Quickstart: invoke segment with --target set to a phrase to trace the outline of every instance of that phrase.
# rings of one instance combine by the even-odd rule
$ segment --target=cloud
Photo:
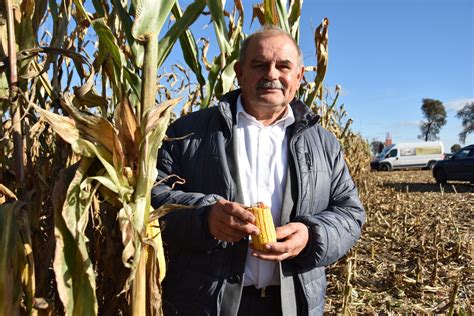
[[[473,102],[474,102],[474,99],[472,98],[467,98],[465,99],[460,99],[444,102],[445,108],[448,110],[452,110],[457,111],[459,110],[467,104]]]

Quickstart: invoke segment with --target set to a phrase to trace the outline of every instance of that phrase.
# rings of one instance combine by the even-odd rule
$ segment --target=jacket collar
[[[318,122],[320,117],[314,113],[311,109],[300,100],[296,98],[289,104],[292,108],[294,114],[295,120],[295,133],[307,127],[308,126],[312,126]],[[224,95],[219,102],[218,106],[219,110],[231,132],[232,126],[236,124],[236,105],[238,96],[241,94],[241,89],[236,89]]]

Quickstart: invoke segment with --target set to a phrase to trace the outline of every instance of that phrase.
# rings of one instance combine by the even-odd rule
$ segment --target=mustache
[[[279,89],[283,90],[284,88],[283,84],[280,82],[276,80],[273,81],[263,80],[257,84],[257,89]]]

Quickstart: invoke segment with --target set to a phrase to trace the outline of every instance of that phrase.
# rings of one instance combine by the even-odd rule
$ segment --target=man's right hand
[[[251,234],[258,234],[259,232],[258,228],[254,225],[255,218],[253,214],[245,209],[245,207],[238,203],[228,201],[228,200],[221,199],[211,206],[208,219],[208,225],[211,235],[216,239],[229,242],[236,242],[242,239],[242,238]]]

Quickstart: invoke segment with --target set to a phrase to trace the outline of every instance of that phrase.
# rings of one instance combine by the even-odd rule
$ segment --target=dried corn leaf
[[[5,315],[13,315],[19,308],[20,304],[21,282],[21,274],[25,264],[24,256],[20,234],[18,233],[20,229],[20,216],[22,209],[26,204],[21,201],[15,201],[11,203],[0,204],[0,293],[0,314]]]
[[[62,116],[43,109],[33,104],[33,106],[37,112],[39,112],[42,116],[42,118],[48,122],[56,133],[64,140],[70,144],[74,146],[80,137],[80,133],[75,121],[69,117]]]
[[[117,132],[111,123],[103,117],[80,111],[73,105],[71,96],[66,93],[63,98],[59,99],[61,105],[74,120],[77,127],[81,133],[81,136],[92,141],[102,144],[111,154],[114,150],[114,141],[117,141]]]
[[[85,208],[86,204],[85,198],[89,194],[81,189],[81,184],[92,162],[91,159],[83,158],[78,166],[64,170],[59,174],[54,187],[52,199],[54,210],[56,245],[53,267],[56,277],[58,292],[64,307],[66,315],[96,315],[98,311],[98,304],[95,291],[96,285],[94,270],[86,247],[87,239],[85,232],[88,221],[89,211]]]

